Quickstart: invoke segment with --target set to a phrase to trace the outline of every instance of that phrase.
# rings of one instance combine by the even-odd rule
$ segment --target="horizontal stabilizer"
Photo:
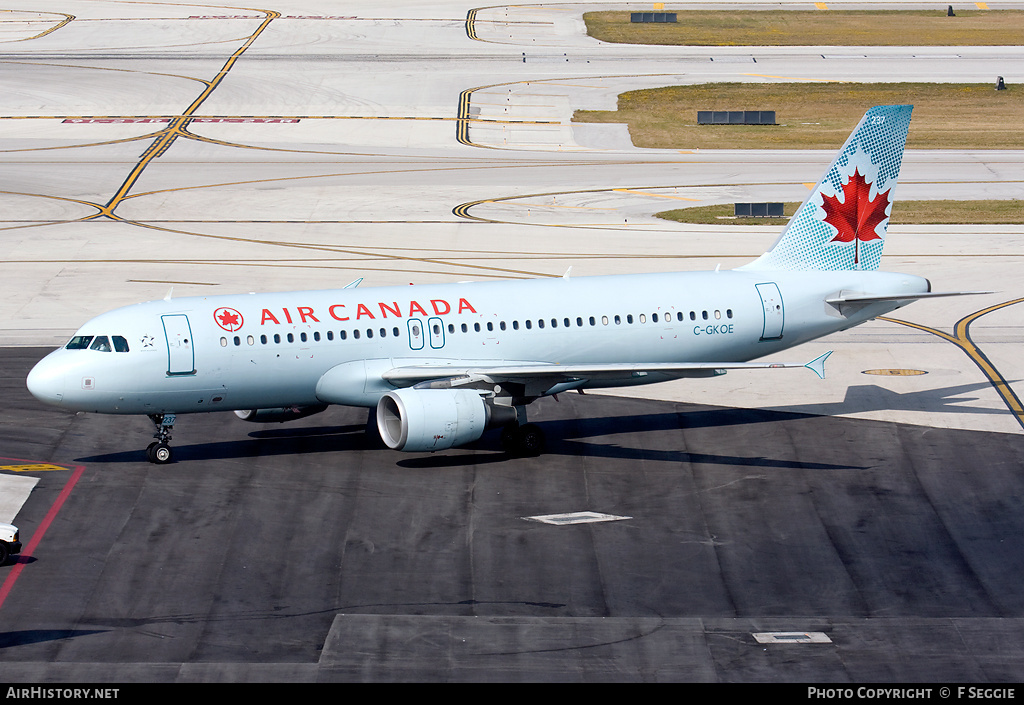
[[[930,292],[882,295],[856,294],[843,294],[837,297],[826,299],[826,303],[834,305],[864,303],[862,304],[897,301],[909,301],[923,299],[957,296],[990,294],[995,292],[987,291],[967,291],[963,292]]]

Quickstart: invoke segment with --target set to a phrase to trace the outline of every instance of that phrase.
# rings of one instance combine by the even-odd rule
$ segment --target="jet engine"
[[[285,422],[300,419],[326,410],[327,404],[318,405],[283,407],[262,409],[238,410],[234,412],[239,418],[247,422],[260,423]]]
[[[480,438],[486,428],[515,420],[515,411],[510,407],[499,407],[485,399],[478,390],[445,388],[439,389],[403,388],[384,394],[377,406],[377,424],[382,439],[389,448],[410,452],[437,451],[469,443]]]

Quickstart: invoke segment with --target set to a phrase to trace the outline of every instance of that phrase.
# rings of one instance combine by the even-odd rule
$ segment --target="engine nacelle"
[[[248,422],[259,423],[285,422],[299,419],[322,412],[328,408],[327,403],[322,405],[300,406],[262,409],[238,410],[234,412],[238,418]]]
[[[443,450],[479,439],[492,420],[492,408],[475,389],[426,389],[404,388],[386,393],[377,404],[377,424],[382,439],[389,448],[402,451],[415,452]]]

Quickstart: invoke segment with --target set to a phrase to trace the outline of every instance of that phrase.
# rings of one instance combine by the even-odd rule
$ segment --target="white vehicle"
[[[5,564],[10,556],[19,554],[22,549],[22,545],[20,541],[18,528],[12,524],[0,523],[0,565]]]
[[[526,406],[538,398],[572,390],[638,385],[682,378],[722,375],[729,369],[801,367],[794,363],[748,362],[865,322],[920,298],[953,294],[932,293],[929,281],[914,275],[877,272],[912,110],[912,106],[871,107],[773,247],[754,262],[730,271],[603,276],[418,286],[363,288],[170,299],[133,305],[102,314],[82,326],[67,345],[43,358],[28,375],[27,386],[38,399],[71,410],[113,414],[147,414],[157,427],[147,458],[157,464],[171,461],[170,434],[177,414],[232,410],[243,420],[258,422],[298,419],[337,404],[373,408],[380,435],[390,448],[405,451],[436,451],[476,441],[488,427],[504,427],[503,444],[511,452],[536,455],[544,445],[540,428],[526,422]],[[806,364],[823,377],[826,354]]]

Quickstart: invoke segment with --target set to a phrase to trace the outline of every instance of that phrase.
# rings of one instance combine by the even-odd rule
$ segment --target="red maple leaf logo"
[[[870,186],[859,172],[859,167],[843,187],[844,199],[841,203],[838,197],[823,195],[822,206],[826,212],[825,222],[836,228],[838,233],[830,242],[855,242],[855,264],[859,264],[859,242],[882,239],[875,231],[876,226],[886,219],[886,210],[890,203],[887,191],[877,194],[874,200],[869,199]]]
[[[230,332],[236,331],[242,327],[243,322],[242,315],[236,310],[229,308],[219,308],[214,312],[214,316],[217,323],[221,328]]]

